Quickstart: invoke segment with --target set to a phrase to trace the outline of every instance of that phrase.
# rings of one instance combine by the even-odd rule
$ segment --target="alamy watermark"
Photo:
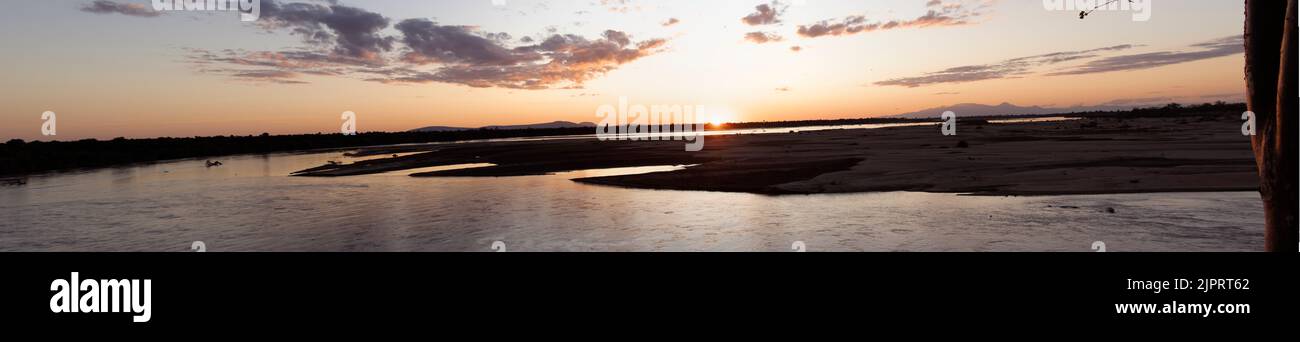
[[[945,111],[941,116],[942,124],[941,122],[940,129],[942,136],[957,136],[957,116],[954,112],[950,111]]]
[[[50,283],[49,290],[53,292],[48,307],[54,314],[69,313],[134,313],[132,321],[138,323],[150,322],[151,316],[151,279],[80,279],[80,272],[71,272],[69,279],[56,279]]]
[[[152,0],[152,6],[154,10],[159,12],[170,11],[233,11],[240,12],[240,20],[246,22],[256,21],[260,18],[261,8],[261,0]]]
[[[1241,128],[1241,132],[1243,136],[1256,136],[1256,124],[1255,113],[1251,111],[1245,111],[1242,115],[1243,124]]]
[[[1152,0],[1043,0],[1043,4],[1046,10],[1051,11],[1078,11],[1081,19],[1097,11],[1113,11],[1134,12],[1131,19],[1136,22],[1142,22],[1149,21],[1152,16]]]
[[[597,138],[602,141],[617,140],[648,141],[666,141],[681,140],[687,142],[685,150],[689,152],[703,151],[705,126],[708,119],[718,113],[725,111],[724,107],[716,106],[682,105],[653,105],[629,104],[628,97],[620,97],[617,105],[601,105],[596,112],[596,116],[602,118],[597,127]]]
[[[57,117],[55,112],[51,111],[46,111],[42,113],[41,118],[43,120],[41,130],[43,136],[57,136]]]
[[[342,135],[350,136],[357,135],[357,116],[355,112],[349,111],[344,111],[341,116],[342,123],[340,127],[340,131]]]

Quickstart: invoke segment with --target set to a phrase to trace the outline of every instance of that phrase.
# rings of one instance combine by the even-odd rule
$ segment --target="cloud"
[[[759,32],[750,32],[745,35],[746,40],[754,43],[761,44],[772,42],[779,42],[783,40],[781,36],[773,33]]]
[[[607,30],[602,33],[603,37],[608,40],[618,44],[620,46],[625,46],[631,43],[630,37],[625,33],[620,31],[611,30]]]
[[[1043,66],[1084,59],[1097,58],[1101,53],[1133,49],[1135,45],[1125,44],[1087,50],[1058,52],[1010,59],[991,64],[959,66],[918,76],[891,79],[874,83],[880,86],[899,86],[913,88],[936,84],[951,83],[960,83],[1016,77],[1030,74],[1034,69]]]
[[[910,20],[879,22],[868,21],[864,15],[853,15],[842,18],[824,20],[808,25],[800,25],[797,30],[798,35],[808,38],[848,35],[884,30],[908,28],[921,28],[965,25],[970,23],[973,19],[984,15],[993,2],[985,0],[968,6],[961,3],[944,3],[940,1],[928,1],[926,14]]]
[[[382,33],[389,27],[389,19],[363,9],[339,5],[331,0],[328,4],[266,1],[263,5],[262,26],[270,30],[287,29],[303,38],[307,47],[282,51],[208,50],[190,49],[187,58],[203,73],[221,75],[240,80],[251,80],[291,84],[306,83],[297,79],[303,75],[350,77],[384,83],[447,83],[471,86],[522,89],[579,88],[585,82],[615,70],[625,64],[662,51],[667,43],[664,39],[635,40],[624,31],[607,30],[594,40],[576,35],[555,33],[554,28],[548,37],[515,39],[508,33],[484,32],[473,26],[443,25],[428,19],[406,19],[392,26],[400,36],[386,36]]]
[[[285,84],[303,84],[307,81],[297,80],[302,74],[324,76],[339,76],[378,70],[382,65],[372,64],[368,61],[333,54],[302,50],[292,51],[262,51],[224,50],[216,52],[202,49],[187,49],[187,60],[198,68],[199,73],[221,75],[244,81],[261,81]]]
[[[476,65],[498,65],[502,66],[540,60],[544,56],[530,51],[515,51],[501,46],[500,42],[488,39],[476,33],[472,27],[460,26],[443,26],[426,19],[409,19],[401,22],[394,27],[403,34],[402,41],[412,50],[403,56],[404,61],[416,64],[451,64],[460,63]]]
[[[266,82],[282,84],[306,84],[306,82],[295,79],[300,75],[294,72],[279,70],[254,70],[250,71],[233,72],[231,76],[242,80],[258,82]]]
[[[600,6],[606,7],[608,11],[616,13],[625,13],[642,10],[641,5],[631,5],[631,0],[600,0]]]
[[[96,0],[93,3],[81,6],[81,11],[99,14],[119,14],[140,17],[158,17],[160,13],[143,4],[133,3],[129,4],[106,0]]]
[[[793,52],[800,52],[804,49],[800,46],[791,46],[790,49]]]
[[[669,18],[668,20],[661,24],[664,27],[668,27],[673,26],[681,22],[678,18]]]
[[[402,60],[416,65],[437,64],[441,66],[439,70],[399,72],[389,77],[373,78],[369,80],[388,83],[421,83],[436,82],[462,84],[473,87],[495,87],[521,89],[545,89],[557,87],[580,87],[584,82],[614,70],[620,66],[660,51],[667,41],[658,38],[634,43],[625,31],[605,30],[601,38],[592,40],[576,35],[554,34],[536,44],[509,48],[503,42],[483,38],[484,34],[463,26],[442,26],[426,19],[410,19],[396,25],[411,50]]]
[[[339,5],[332,1],[328,5],[313,3],[281,3],[274,0],[263,0],[261,20],[257,22],[269,29],[288,29],[311,45],[330,48],[333,53],[349,57],[378,62],[382,53],[393,49],[394,38],[384,36],[380,33],[390,25],[389,19],[379,14],[354,7]]]
[[[812,25],[802,25],[798,27],[797,34],[804,37],[813,38],[830,35],[833,36],[857,34],[866,31],[874,31],[882,25],[878,23],[867,24],[865,16],[849,16],[834,22],[828,20],[819,22]]]
[[[781,23],[780,16],[785,10],[786,6],[778,1],[774,1],[770,4],[760,4],[755,7],[756,12],[750,14],[742,18],[741,21],[746,24],[751,26],[768,25]]]
[[[1123,71],[1148,69],[1214,58],[1229,56],[1244,53],[1243,40],[1242,35],[1234,35],[1201,43],[1190,45],[1195,50],[1187,51],[1164,51],[1148,53],[1114,56],[1096,60],[1076,67],[1047,74],[1050,76],[1077,75]]]
[[[331,53],[355,59],[365,60],[369,63],[382,63],[382,53],[392,50],[394,38],[385,36],[380,32],[389,27],[389,19],[379,14],[354,7],[339,5],[336,0],[322,0],[318,2],[299,2],[285,3],[275,0],[261,0],[260,20],[256,23],[268,30],[288,29],[293,34],[301,36],[304,41],[312,46],[328,49]],[[103,14],[115,13],[119,14],[144,17],[155,17],[161,14],[145,4],[133,3],[129,4],[106,0],[97,0],[82,7],[81,11]]]
[[[1061,52],[1011,59],[992,64],[960,66],[918,76],[892,79],[873,83],[882,86],[900,86],[912,88],[945,83],[959,83],[1017,77],[1032,74],[1035,68],[1072,61],[1090,59],[1092,60],[1077,66],[1045,74],[1047,76],[1079,75],[1110,72],[1148,69],[1208,59],[1235,55],[1243,52],[1243,38],[1239,35],[1230,36],[1190,45],[1188,49],[1113,56],[1100,58],[1102,53],[1128,50],[1139,46],[1127,44],[1089,50]]]
[[[221,63],[235,66],[256,67],[268,67],[312,73],[334,69],[350,67],[356,67],[377,68],[386,64],[329,53],[308,50],[266,51],[249,52],[240,50],[224,50],[218,53],[200,49],[191,49],[190,60],[197,64],[206,64]],[[338,71],[329,74],[340,74],[344,72]]]

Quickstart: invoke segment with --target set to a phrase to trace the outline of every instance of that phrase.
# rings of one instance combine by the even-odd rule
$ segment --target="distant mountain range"
[[[411,132],[436,132],[459,131],[465,131],[485,129],[504,130],[533,129],[579,128],[584,128],[588,127],[593,128],[597,126],[595,123],[589,122],[576,123],[567,121],[554,121],[556,122],[524,125],[503,125],[487,126],[476,128],[437,126],[431,126],[411,130]]]
[[[1008,103],[1004,103],[997,105],[987,105],[971,103],[967,103],[933,108],[920,111],[889,116],[891,118],[908,118],[912,119],[931,118],[938,118],[946,111],[952,111],[960,117],[995,116],[1034,115],[1079,112],[1104,111],[1114,111],[1131,110],[1133,106],[1104,105],[1094,106],[1080,106],[1065,108],[1048,108],[1037,106],[1026,107],[1018,106]]]
[[[898,118],[917,119],[938,118],[946,111],[951,111],[962,117],[1006,116],[1055,114],[1062,113],[1104,111],[1124,111],[1133,109],[1135,106],[1112,105],[1080,106],[1061,108],[1055,108],[1036,106],[1025,107],[1007,103],[1002,103],[998,105],[988,105],[972,103],[965,103],[948,106],[932,108],[914,112],[889,116],[885,118]],[[466,131],[485,129],[504,130],[536,129],[575,128],[595,128],[597,124],[590,122],[577,123],[566,121],[554,121],[556,122],[522,125],[498,125],[475,128],[442,126],[431,126],[414,129],[409,132],[433,132]]]

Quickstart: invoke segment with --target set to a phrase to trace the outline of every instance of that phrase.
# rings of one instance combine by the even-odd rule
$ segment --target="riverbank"
[[[739,192],[763,194],[795,194],[906,191],[992,195],[1043,195],[1169,192],[1256,191],[1257,181],[1249,140],[1240,134],[1240,122],[1228,115],[1155,118],[1088,117],[1073,121],[1000,124],[964,123],[958,126],[958,136],[943,136],[937,126],[925,126],[760,134],[709,136],[702,152],[683,152],[682,142],[599,141],[592,139],[461,144],[432,147],[425,153],[365,161],[347,165],[328,165],[295,173],[299,176],[339,177],[451,165],[488,163],[496,166],[413,174],[417,177],[499,177],[536,175],[587,169],[663,165],[693,165],[681,170],[648,174],[574,179],[580,183],[651,189]]]

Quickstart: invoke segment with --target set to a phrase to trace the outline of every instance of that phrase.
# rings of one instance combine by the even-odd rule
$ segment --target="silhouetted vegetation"
[[[820,126],[839,126],[856,125],[879,124],[905,123],[934,121],[929,119],[882,118],[860,118],[856,119],[818,120],[788,121],[769,121],[737,123],[726,123],[722,129],[754,129],[777,128],[786,128]],[[707,130],[714,130],[713,126],[709,125]]]
[[[1248,109],[1245,103],[1228,103],[1219,101],[1214,103],[1207,103],[1196,105],[1185,105],[1174,103],[1156,107],[1136,108],[1129,111],[1097,112],[1071,113],[1071,116],[1104,117],[1181,117],[1196,116],[1229,115],[1238,117]]]
[[[118,138],[106,141],[91,139],[63,142],[27,142],[17,138],[0,145],[0,175],[22,174],[65,169],[99,167],[123,164],[193,158],[206,158],[242,154],[257,154],[309,150],[332,149],[385,145],[546,136],[592,134],[593,128],[560,128],[550,129],[495,130],[490,129],[462,131],[436,132],[365,133],[352,136],[333,134],[234,136],[138,139]]]

